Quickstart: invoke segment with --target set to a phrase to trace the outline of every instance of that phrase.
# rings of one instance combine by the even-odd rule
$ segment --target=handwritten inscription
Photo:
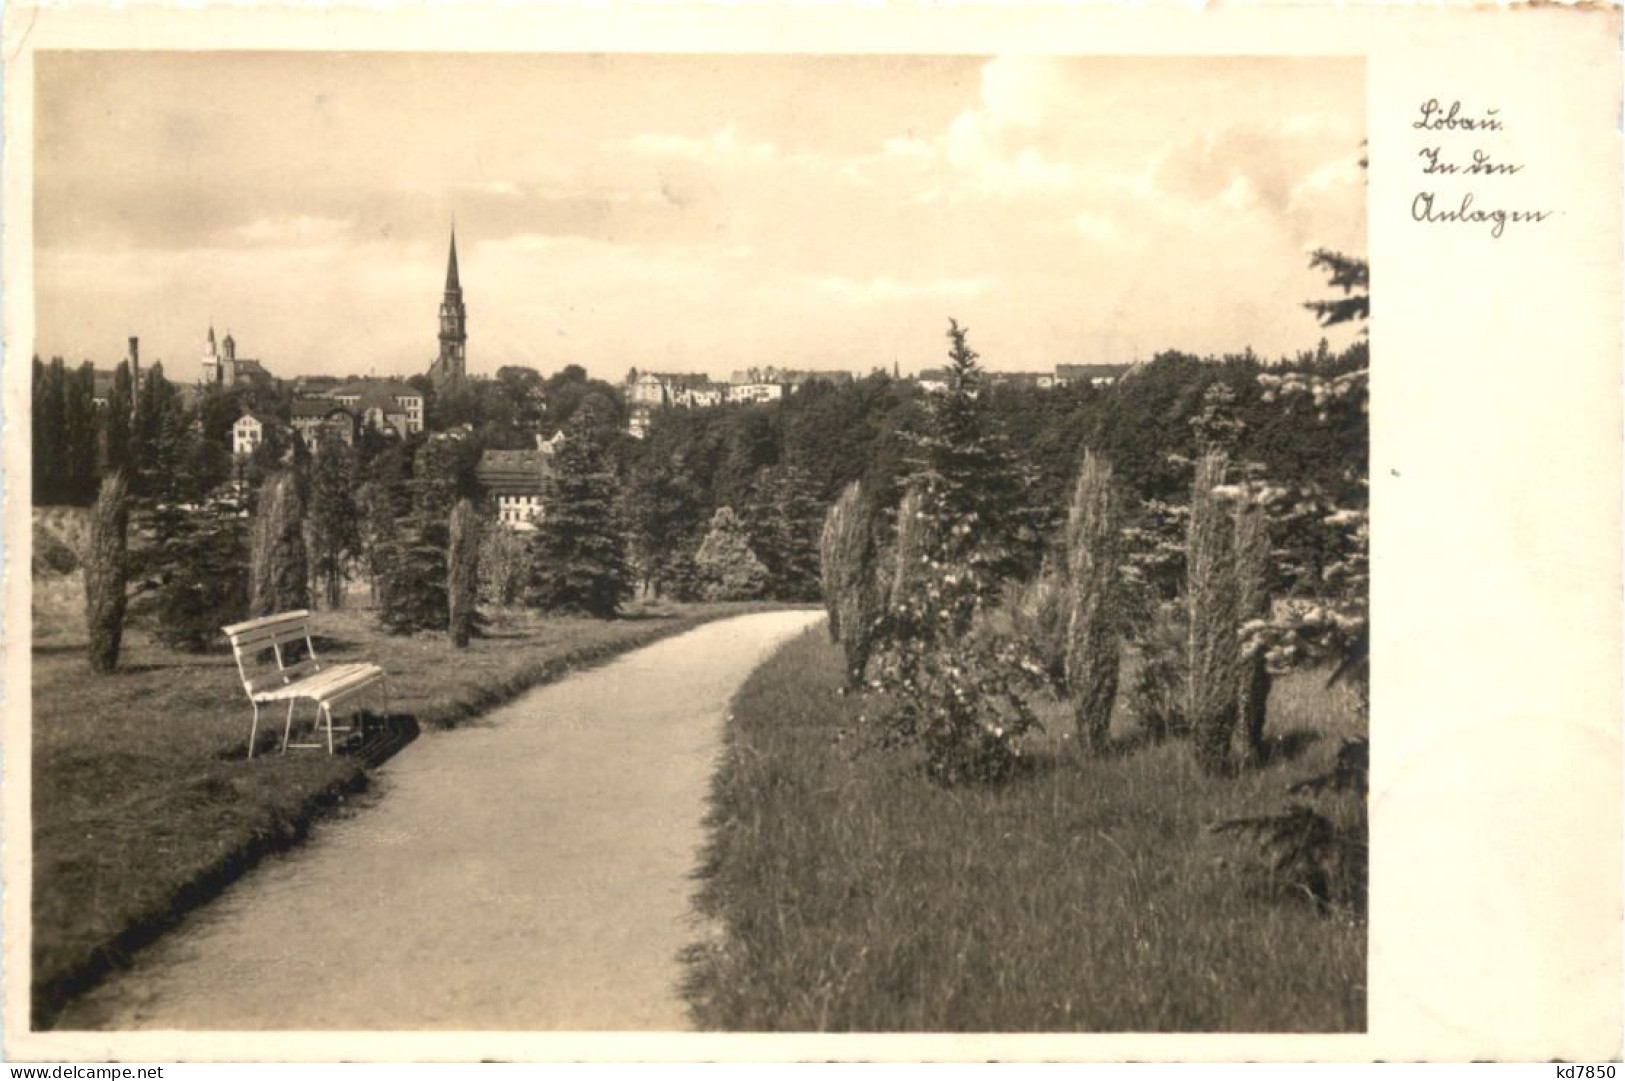
[[[1508,130],[1498,108],[1469,110],[1458,100],[1444,106],[1434,97],[1421,104],[1412,129],[1440,136],[1439,141],[1418,149],[1422,176],[1446,178],[1454,177],[1495,179],[1515,176],[1525,171],[1525,163],[1497,159],[1494,149],[1479,145],[1464,147],[1447,140],[1460,135],[1491,136]],[[1487,227],[1491,238],[1501,238],[1509,225],[1540,224],[1556,214],[1550,209],[1514,209],[1493,205],[1475,190],[1457,191],[1422,190],[1413,197],[1410,210],[1413,221],[1426,224],[1463,224]]]

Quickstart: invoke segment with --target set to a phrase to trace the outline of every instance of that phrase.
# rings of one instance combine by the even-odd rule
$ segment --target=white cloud
[[[905,280],[884,276],[861,280],[832,276],[805,278],[806,283],[839,300],[851,303],[878,303],[934,297],[966,297],[984,294],[991,288],[991,280],[984,278],[946,278],[915,280]]]
[[[616,147],[642,156],[675,157],[698,161],[754,162],[765,163],[780,157],[775,144],[769,141],[752,141],[741,138],[735,124],[729,123],[708,137],[699,138],[667,133],[644,133],[624,141]]]
[[[334,218],[300,215],[301,216],[264,217],[229,230],[230,238],[237,243],[264,246],[318,246],[332,243],[345,237],[351,231],[351,223],[347,220]]]

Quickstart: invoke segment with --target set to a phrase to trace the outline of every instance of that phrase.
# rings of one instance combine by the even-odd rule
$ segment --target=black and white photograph
[[[112,53],[41,56],[35,169],[38,326],[33,378],[34,1024],[68,1028],[857,1031],[1361,1031],[1365,1022],[1367,377],[1363,63],[1352,59]]]
[[[468,50],[241,47],[39,48],[31,54],[27,337],[8,335],[9,518],[27,514],[27,624],[7,626],[26,659],[26,810],[6,836],[26,876],[26,955],[10,954],[13,1036],[625,1033],[1336,1038],[1361,1055],[1404,924],[1374,899],[1405,873],[1368,806],[1458,825],[1380,764],[1384,739],[1414,751],[1410,612],[1371,600],[1435,543],[1383,528],[1444,480],[1419,458],[1374,453],[1373,416],[1415,418],[1437,378],[1379,329],[1407,254],[1371,232],[1404,172],[1408,237],[1481,263],[1567,233],[1569,204],[1532,197],[1540,169],[1493,139],[1529,126],[1528,112],[1441,86],[1398,114],[1358,52],[905,48]],[[1393,164],[1399,126],[1422,156]]]

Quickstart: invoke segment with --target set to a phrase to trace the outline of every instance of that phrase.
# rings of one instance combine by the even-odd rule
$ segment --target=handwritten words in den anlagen
[[[1495,158],[1495,137],[1508,129],[1497,108],[1487,108],[1479,114],[1468,113],[1458,100],[1445,107],[1435,98],[1420,105],[1420,115],[1411,126],[1436,140],[1420,149],[1421,171],[1434,184],[1445,178],[1495,180],[1516,176],[1526,168],[1523,164]],[[1550,210],[1507,209],[1485,205],[1476,190],[1460,191],[1421,190],[1412,199],[1411,214],[1414,221],[1432,224],[1473,224],[1487,226],[1492,237],[1500,239],[1509,224],[1543,223],[1555,213]]]

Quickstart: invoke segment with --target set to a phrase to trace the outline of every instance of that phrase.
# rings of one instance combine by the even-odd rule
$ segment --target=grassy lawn
[[[371,612],[360,608],[315,613],[314,624],[324,660],[372,660],[389,671],[392,738],[375,742],[367,754],[273,753],[282,718],[261,725],[262,746],[273,752],[245,761],[250,711],[229,652],[195,657],[168,651],[139,629],[127,631],[118,674],[92,677],[85,656],[81,586],[75,575],[35,579],[33,657],[33,1025],[43,1027],[64,1001],[266,854],[301,838],[315,812],[363,786],[368,766],[418,727],[450,726],[570,670],[720,617],[762,606],[678,605],[634,607],[622,621],[546,618],[530,612],[497,613],[467,651],[453,651],[443,635],[393,639],[376,629]]]
[[[1225,817],[1277,810],[1287,784],[1327,763],[1344,737],[1364,730],[1354,703],[1310,673],[1279,681],[1271,697],[1269,731],[1284,749],[1271,764],[1234,780],[1201,776],[1184,741],[1145,746],[1099,762],[1072,754],[1067,714],[1053,703],[1045,710],[1046,742],[1036,747],[1031,771],[999,789],[945,789],[930,783],[913,764],[875,750],[855,755],[835,734],[863,709],[860,700],[841,698],[839,652],[818,629],[788,645],[753,675],[736,700],[724,760],[714,783],[711,849],[702,875],[701,908],[714,923],[712,937],[691,951],[687,991],[695,1021],[705,1029],[856,1031],[1362,1031],[1365,1024],[1366,928],[1361,923],[1266,893],[1250,870],[1259,857],[1242,842],[1209,834],[1206,827]],[[1113,736],[1131,736],[1131,719],[1117,716]]]

